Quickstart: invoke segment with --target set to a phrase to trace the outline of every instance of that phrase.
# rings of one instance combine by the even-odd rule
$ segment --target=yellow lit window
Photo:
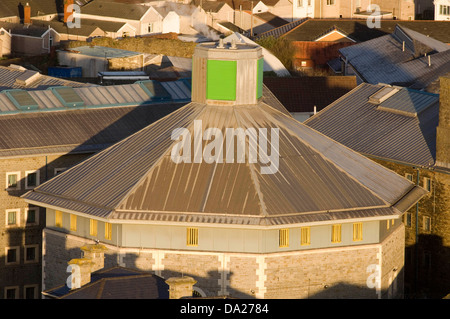
[[[301,245],[310,245],[310,227],[301,227]]]
[[[332,231],[331,242],[333,243],[337,243],[341,242],[341,225],[339,224],[335,225],[332,225]]]
[[[353,241],[361,241],[362,239],[362,227],[363,227],[362,223],[354,223],[353,226]]]
[[[91,219],[90,220],[90,235],[93,236],[97,236],[97,220]]]
[[[193,228],[189,227],[188,229],[187,227],[187,246],[198,246],[198,228]]]
[[[280,229],[279,232],[279,247],[289,247],[289,229]]]
[[[55,211],[55,225],[56,227],[60,227],[61,229],[62,225],[62,212],[60,211]]]
[[[109,223],[105,223],[105,239],[111,240],[112,234],[112,225]]]
[[[70,230],[72,231],[76,231],[77,229],[77,216],[73,214],[71,214],[70,217]]]

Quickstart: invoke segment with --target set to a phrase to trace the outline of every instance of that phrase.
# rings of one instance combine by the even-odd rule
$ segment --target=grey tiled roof
[[[445,44],[430,40],[424,41],[426,37],[414,37],[416,33],[407,29],[404,29],[410,37],[410,41],[406,41],[396,32],[392,34],[383,36],[361,43],[340,49],[340,53],[355,70],[364,82],[373,84],[384,83],[416,88],[417,89],[424,89],[430,85],[440,77],[450,71],[450,47]],[[405,43],[405,48],[403,51],[403,43]]]

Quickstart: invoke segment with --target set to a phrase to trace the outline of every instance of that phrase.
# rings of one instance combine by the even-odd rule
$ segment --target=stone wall
[[[54,168],[67,168],[77,163],[86,157],[86,155],[67,155],[63,156],[55,155],[51,156],[40,156],[19,158],[1,159],[0,162],[0,252],[0,274],[0,299],[4,298],[5,287],[18,287],[18,298],[24,298],[24,286],[32,285],[37,287],[37,297],[40,297],[41,285],[42,261],[40,257],[42,250],[42,230],[45,225],[45,209],[41,208],[38,209],[38,223],[34,224],[26,224],[26,213],[29,206],[20,196],[28,191],[25,187],[25,171],[39,170],[40,183],[54,176]],[[20,188],[16,190],[6,190],[6,177],[8,172],[20,172]],[[18,247],[19,261],[17,264],[5,265],[5,260],[6,256],[5,251],[7,247]],[[19,209],[19,226],[7,226],[5,221],[7,220],[6,211],[10,209]],[[25,262],[25,247],[29,245],[37,245],[37,262]]]
[[[394,281],[403,272],[404,228],[402,223],[397,228],[380,244],[353,246],[267,254],[223,253],[200,251],[186,251],[118,248],[111,245],[105,245],[108,249],[105,255],[105,267],[111,267],[118,263],[122,266],[148,270],[152,269],[155,274],[167,279],[171,277],[190,276],[197,281],[196,287],[209,297],[226,295],[237,298],[391,298],[403,296],[402,281]],[[44,259],[45,289],[53,288],[64,284],[69,274],[65,272],[68,260],[81,257],[80,247],[91,241],[45,228],[45,243],[46,247]],[[381,280],[381,290],[376,287],[369,287],[367,283],[370,276],[377,280]],[[395,282],[397,289],[388,294],[390,287]],[[367,271],[371,265],[375,267],[373,273]],[[382,273],[377,273],[375,269],[380,269]],[[396,273],[390,272],[396,267]]]

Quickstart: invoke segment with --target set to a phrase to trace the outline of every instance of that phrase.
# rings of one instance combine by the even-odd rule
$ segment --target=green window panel
[[[237,62],[235,61],[209,60],[207,62],[207,90],[206,95],[207,99],[214,100],[236,100],[236,84]]]

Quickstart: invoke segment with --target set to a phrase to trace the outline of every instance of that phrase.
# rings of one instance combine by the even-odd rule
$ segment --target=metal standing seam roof
[[[264,103],[242,106],[212,106],[192,102],[48,181],[23,196],[28,202],[120,222],[142,220],[244,225],[274,226],[283,224],[343,219],[398,216],[402,213],[396,206],[405,208],[398,204],[417,200],[426,193],[404,178],[328,138]],[[202,120],[203,127],[216,127],[223,131],[227,128],[276,128],[280,129],[279,148],[279,171],[274,174],[261,174],[259,163],[249,164],[247,159],[245,163],[174,163],[170,156],[174,142],[170,139],[173,129],[184,127],[190,131],[193,139],[193,120]]]
[[[86,108],[149,104],[160,102],[162,97],[165,101],[179,102],[186,102],[190,101],[190,84],[185,80],[181,80],[164,82],[150,81],[142,81],[131,84],[104,86],[95,85],[82,87],[56,86],[50,86],[43,90],[20,90],[16,92],[24,92],[32,98],[37,107],[29,111],[39,111],[65,110],[68,108]],[[7,89],[0,92],[0,115],[5,114],[18,113],[24,111],[18,107],[9,96]],[[71,104],[61,98],[59,92],[65,91],[72,91],[71,96],[77,100],[76,103]],[[154,86],[157,85],[160,89],[153,92],[146,87],[150,84]]]
[[[430,167],[434,165],[435,161],[436,128],[438,124],[439,112],[439,95],[430,93],[403,88],[399,88],[399,91],[388,99],[378,105],[369,102],[369,97],[382,89],[384,85],[376,85],[363,83],[336,101],[332,103],[315,116],[303,122],[310,127],[360,153],[370,156],[416,166]]]

